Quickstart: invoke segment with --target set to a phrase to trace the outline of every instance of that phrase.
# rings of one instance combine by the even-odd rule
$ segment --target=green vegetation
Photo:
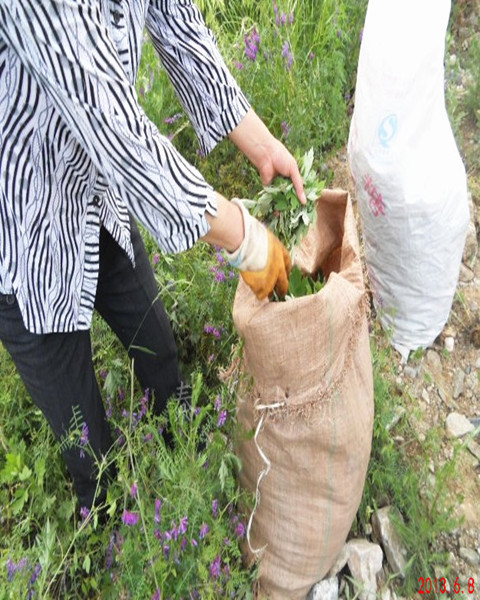
[[[134,381],[126,353],[105,325],[95,316],[92,332],[94,357],[116,441],[101,470],[113,461],[119,472],[106,500],[110,520],[103,526],[96,513],[78,515],[75,497],[57,445],[41,413],[34,407],[5,350],[0,345],[0,597],[7,599],[33,598],[52,599],[189,599],[250,598],[255,573],[241,565],[241,545],[245,538],[245,524],[238,506],[251,500],[243,497],[235,482],[239,463],[231,448],[235,424],[235,392],[220,376],[234,363],[240,344],[233,325],[231,309],[238,277],[225,262],[222,254],[201,244],[179,256],[168,256],[159,252],[146,232],[145,239],[159,284],[160,294],[171,318],[184,371],[195,382],[191,414],[185,414],[171,403],[167,419],[154,418],[147,410],[139,420],[132,415],[141,411],[143,394]],[[211,1],[199,2],[227,60],[250,101],[273,132],[299,156],[314,148],[313,172],[328,185],[327,159],[346,143],[360,37],[367,1],[320,0],[301,2]],[[434,483],[429,476],[430,462],[435,459],[439,433],[434,427],[421,441],[411,425],[416,402],[405,393],[396,392],[393,360],[384,335],[372,328],[376,410],[372,454],[364,496],[352,533],[362,536],[368,529],[373,510],[388,502],[397,507],[405,519],[398,527],[412,557],[406,579],[397,581],[400,595],[413,593],[420,574],[426,575],[446,558],[431,551],[436,535],[453,528],[445,480],[454,476],[456,457],[438,471]],[[138,86],[140,100],[149,116],[211,183],[227,197],[253,198],[263,190],[257,174],[227,140],[206,157],[199,156],[195,135],[172,90],[150,44],[146,42]],[[454,121],[460,126],[465,114],[478,117],[478,76],[474,78]],[[170,426],[178,445],[175,453],[165,448],[159,431]],[[471,45],[472,65],[478,70],[478,46]],[[207,443],[204,451],[196,451],[201,436]],[[71,440],[79,439],[82,432],[73,430]]]

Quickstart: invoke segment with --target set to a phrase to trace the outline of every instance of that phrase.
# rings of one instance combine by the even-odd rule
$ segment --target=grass
[[[231,364],[240,347],[230,313],[237,281],[215,249],[200,245],[178,257],[161,254],[144,231],[162,297],[173,324],[183,369],[195,382],[194,406],[189,416],[170,404],[168,421],[146,413],[138,421],[131,416],[140,409],[143,395],[131,376],[131,367],[123,350],[106,326],[95,316],[92,332],[95,365],[117,442],[106,460],[116,464],[119,476],[110,488],[106,507],[112,519],[103,527],[95,513],[82,517],[76,512],[75,497],[56,443],[41,413],[34,407],[5,351],[0,347],[0,597],[56,599],[163,598],[251,598],[255,572],[242,566],[241,546],[246,531],[238,505],[251,502],[235,484],[239,465],[230,444],[235,430],[235,392],[224,383],[219,374]],[[345,145],[365,3],[334,0],[276,3],[241,2],[215,2],[204,0],[200,4],[237,79],[265,122],[293,151],[304,152],[313,146],[316,158],[314,167],[322,178],[328,177],[327,158]],[[414,429],[415,399],[395,387],[395,361],[385,335],[372,323],[372,346],[375,387],[375,415],[373,449],[363,498],[351,535],[367,535],[372,514],[380,505],[393,504],[404,518],[397,526],[411,557],[405,580],[396,580],[398,593],[407,597],[414,592],[419,576],[426,576],[446,558],[432,550],[438,535],[454,528],[445,481],[454,477],[458,446],[452,461],[437,468],[434,482],[429,475],[442,433],[434,428],[421,440]],[[206,158],[199,155],[195,136],[148,42],[144,51],[138,88],[143,108],[188,159],[226,196],[254,197],[262,187],[257,174],[228,141],[220,145]],[[456,133],[468,119],[477,119],[480,101],[475,77],[463,98],[457,98],[450,83],[446,93]],[[166,448],[158,431],[169,424],[178,443],[174,454]],[[478,70],[478,46],[472,45],[463,67]],[[195,449],[200,430],[211,433],[205,452],[197,453]],[[255,59],[246,56],[246,45],[257,39]]]

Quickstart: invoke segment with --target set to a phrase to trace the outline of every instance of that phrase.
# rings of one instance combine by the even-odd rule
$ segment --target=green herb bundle
[[[272,185],[265,187],[254,200],[246,200],[246,205],[251,211],[253,215],[262,221],[271,229],[290,251],[300,243],[310,226],[316,222],[316,202],[326,183],[319,180],[313,166],[314,155],[313,147],[301,157],[297,159],[303,180],[307,203],[303,206],[298,199],[291,179],[277,178]]]
[[[252,214],[266,224],[277,236],[292,254],[295,247],[299,245],[309,229],[316,221],[316,202],[325,186],[325,182],[319,179],[313,167],[314,156],[313,147],[303,155],[297,159],[304,184],[307,201],[305,205],[301,204],[297,197],[292,181],[288,179],[277,178],[272,185],[265,187],[254,200],[245,201],[246,206],[251,210]],[[294,266],[289,279],[289,297],[298,297],[314,293],[321,289],[323,283],[321,274],[315,279],[305,276],[298,267]]]

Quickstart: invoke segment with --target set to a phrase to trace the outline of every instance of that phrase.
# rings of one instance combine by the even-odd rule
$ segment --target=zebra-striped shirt
[[[163,251],[176,253],[191,247],[208,229],[205,212],[216,215],[215,192],[199,172],[180,155],[166,137],[161,135],[139,106],[135,86],[145,29],[152,41],[199,138],[201,150],[206,154],[238,124],[250,107],[220,55],[214,37],[205,24],[198,8],[190,0],[0,0],[0,293],[15,293],[26,327],[34,333],[65,332],[90,328],[99,266],[98,248],[100,224],[105,226],[133,261],[128,215],[129,211],[151,232]]]

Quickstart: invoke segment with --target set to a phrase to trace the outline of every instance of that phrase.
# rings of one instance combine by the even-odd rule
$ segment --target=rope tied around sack
[[[258,442],[258,437],[263,424],[266,412],[272,410],[284,408],[285,402],[278,402],[271,404],[260,404],[254,407],[256,410],[261,411],[261,416],[257,424],[254,436],[255,445],[259,454],[266,466],[259,474],[257,479],[255,495],[255,502],[247,526],[246,538],[250,550],[254,555],[258,555],[264,551],[267,546],[267,544],[258,549],[254,549],[251,543],[250,534],[254,516],[260,501],[260,485],[262,481],[268,474],[271,468],[271,462],[263,451]]]

